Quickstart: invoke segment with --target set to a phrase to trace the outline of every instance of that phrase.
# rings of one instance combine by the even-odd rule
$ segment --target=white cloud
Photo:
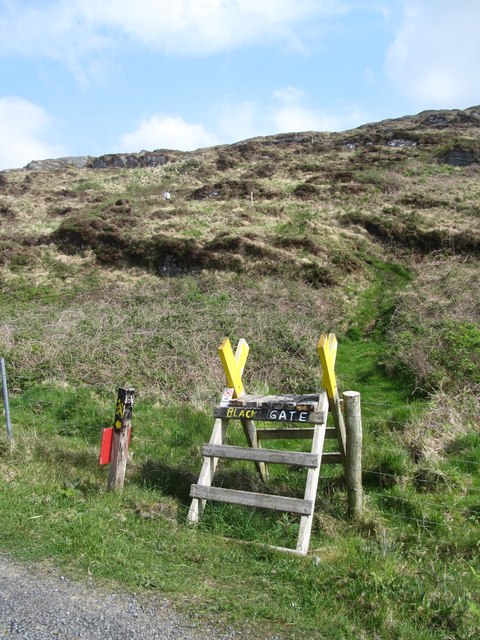
[[[151,150],[161,148],[187,151],[202,147],[214,145],[218,142],[215,136],[207,131],[202,124],[187,123],[182,117],[156,114],[142,121],[134,131],[126,134],[122,138],[120,143],[122,151],[137,151],[143,149]]]
[[[204,55],[238,47],[247,43],[281,39],[289,46],[302,47],[301,40],[295,30],[297,25],[316,15],[324,16],[344,11],[343,2],[331,0],[189,0],[78,0],[55,0],[41,4],[32,0],[27,0],[22,3],[4,2],[3,15],[0,15],[0,51],[25,55],[39,55],[63,61],[72,69],[91,54],[110,48],[121,46],[128,40],[154,50],[183,55]]]
[[[269,118],[276,132],[308,131],[312,130],[321,131],[338,131],[360,125],[364,121],[365,115],[361,110],[350,105],[337,105],[336,109],[330,111],[323,109],[309,108],[303,105],[304,93],[295,87],[287,87],[276,91],[273,96],[281,103],[272,109]]]
[[[419,108],[463,107],[478,103],[480,91],[480,39],[478,35],[478,25],[480,21],[480,3],[476,0],[463,0],[459,3],[448,0],[438,0],[434,2],[423,0],[403,0],[404,10],[403,22],[388,52],[385,68],[388,78],[399,93],[413,99]]]
[[[235,142],[262,135],[258,121],[260,115],[258,106],[255,103],[247,101],[235,101],[230,97],[212,110],[211,117],[218,135],[222,142]]]
[[[63,156],[66,152],[63,147],[46,142],[44,138],[48,135],[49,129],[52,123],[51,119],[43,108],[19,97],[14,96],[0,97],[0,169],[17,168],[23,166],[33,159],[42,159]]]
[[[231,96],[211,110],[209,119],[210,125],[199,123],[191,124],[178,115],[156,114],[142,121],[134,131],[126,134],[121,138],[120,147],[122,151],[137,151],[143,149],[169,148],[187,151],[202,147],[236,142],[259,136],[297,131],[338,131],[357,126],[366,121],[366,115],[360,109],[348,104],[337,104],[335,110],[330,111],[303,107],[304,93],[295,87],[285,87],[273,92],[274,102],[265,107],[253,102],[234,100]]]

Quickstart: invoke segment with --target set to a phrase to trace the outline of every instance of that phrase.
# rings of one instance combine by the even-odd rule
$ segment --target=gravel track
[[[73,582],[53,570],[34,565],[17,563],[0,554],[0,638],[21,638],[25,640],[87,639],[146,640],[154,639],[171,640],[226,640],[250,637],[249,633],[215,628],[214,624],[199,623],[175,610],[172,604],[166,599],[156,596],[102,590],[98,586]]]

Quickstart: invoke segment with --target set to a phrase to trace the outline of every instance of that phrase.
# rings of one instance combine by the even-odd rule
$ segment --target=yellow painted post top
[[[244,368],[249,352],[249,347],[245,339],[240,339],[234,356],[232,348],[229,338],[225,338],[218,348],[219,354],[226,377],[228,387],[234,388],[234,397],[239,397],[245,393],[242,378]]]
[[[335,334],[331,333],[332,334],[321,334],[317,347],[321,363],[323,375],[322,378],[322,384],[326,391],[329,398],[333,399],[337,389],[337,385],[335,373],[335,364],[337,349],[337,342]]]

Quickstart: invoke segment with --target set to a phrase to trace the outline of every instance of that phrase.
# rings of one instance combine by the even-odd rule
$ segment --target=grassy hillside
[[[16,444],[14,452],[6,448],[3,427],[0,436],[2,547],[25,557],[48,558],[136,587],[165,590],[204,615],[214,612],[227,623],[247,620],[261,637],[274,632],[286,637],[475,638],[480,615],[478,550],[480,435],[479,419],[480,355],[479,241],[480,237],[480,107],[462,111],[434,112],[368,125],[340,134],[285,134],[187,153],[164,151],[161,166],[129,168],[108,167],[107,159],[82,169],[61,161],[53,169],[0,172],[0,354],[7,362]],[[293,518],[220,506],[208,509],[198,532],[184,523],[189,489],[201,466],[200,446],[210,437],[212,404],[225,384],[216,349],[223,336],[248,339],[251,349],[244,377],[249,391],[312,392],[319,387],[320,369],[314,347],[322,331],[335,331],[340,343],[337,365],[341,390],[359,389],[363,400],[366,513],[364,523],[347,523],[345,490],[338,471],[328,469],[321,482],[312,545],[314,560],[289,559],[263,549],[224,542],[227,537],[281,544],[294,542],[298,525]],[[105,472],[96,465],[100,429],[110,422],[117,386],[131,383],[138,392],[129,480],[122,497],[105,494]],[[238,463],[220,470],[223,486],[254,486],[258,481],[249,466]],[[305,477],[275,469],[269,491],[299,490]]]

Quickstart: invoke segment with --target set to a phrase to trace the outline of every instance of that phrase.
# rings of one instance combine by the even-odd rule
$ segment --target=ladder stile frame
[[[211,486],[213,478],[218,462],[218,458],[214,457],[210,458],[204,457],[202,468],[199,476],[198,483],[204,486]],[[228,420],[216,418],[209,444],[223,444],[228,423]],[[194,523],[198,522],[206,504],[206,500],[198,499],[193,499],[187,517],[188,521]]]
[[[233,390],[232,404],[263,407],[272,401],[277,413],[290,414],[290,419],[262,417],[262,411],[258,411],[258,419],[290,423],[278,429],[258,429],[251,416],[257,412],[249,410],[230,416],[230,410],[214,411],[216,418],[209,443],[202,448],[204,460],[197,484],[192,485],[190,493],[192,501],[187,518],[190,523],[197,523],[208,500],[289,512],[301,517],[296,549],[277,547],[271,548],[305,556],[308,552],[320,472],[321,463],[345,463],[345,429],[334,369],[337,349],[337,342],[334,334],[322,334],[317,348],[322,366],[322,384],[325,390],[309,396],[247,396],[242,379],[244,369],[250,348],[244,338],[240,339],[234,354],[229,338],[225,338],[218,348],[228,387]],[[249,460],[253,462],[262,480],[266,481],[268,474],[267,462],[307,467],[307,474],[304,499],[252,492],[239,491],[211,486],[219,458]],[[312,439],[311,453],[276,449],[261,449],[262,435],[267,439]],[[248,447],[224,445],[227,428],[230,420],[237,420],[241,423]],[[324,439],[333,437],[338,440],[340,452],[323,454]],[[306,397],[315,397],[316,401],[309,412],[300,412]],[[326,425],[329,409],[333,416],[334,428],[327,430]],[[278,401],[284,402],[284,410],[278,410]],[[308,428],[298,422],[310,424]]]
[[[322,425],[316,425],[315,428],[312,443],[312,453],[319,455],[319,461],[317,467],[308,470],[305,493],[305,498],[312,501],[313,505],[312,512],[309,516],[302,516],[301,518],[296,551],[301,555],[306,555],[308,551],[313,521],[313,517],[315,501],[317,491],[320,472],[321,459],[326,431],[326,423]],[[324,405],[323,409],[326,411],[328,407],[327,405],[328,401],[324,395]]]

